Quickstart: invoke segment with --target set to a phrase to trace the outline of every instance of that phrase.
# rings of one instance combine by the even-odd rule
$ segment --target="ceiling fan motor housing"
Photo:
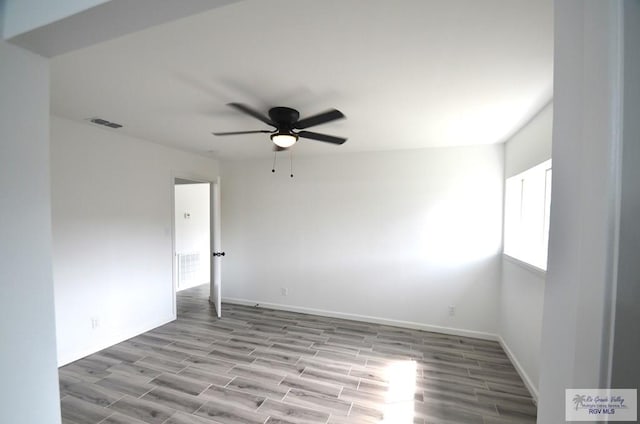
[[[286,131],[290,132],[293,128],[294,124],[298,121],[300,115],[298,111],[294,109],[286,107],[273,107],[268,112],[269,116],[274,123],[277,124],[277,128],[281,131]]]

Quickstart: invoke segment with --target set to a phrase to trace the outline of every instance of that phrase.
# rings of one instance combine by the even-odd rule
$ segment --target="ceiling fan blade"
[[[271,121],[268,117],[246,105],[239,103],[229,103],[228,105],[263,122],[271,126],[277,127],[277,125]]]
[[[318,133],[307,131],[301,131],[297,133],[299,137],[310,139],[337,144],[342,144],[348,139],[339,137]]]
[[[244,134],[265,133],[271,133],[274,131],[264,130],[255,130],[251,131],[246,131],[226,132],[213,132],[212,134],[217,136],[238,135]]]
[[[335,109],[331,109],[322,113],[297,121],[294,125],[294,129],[304,129],[309,127],[318,125],[335,120],[345,118],[343,113]]]

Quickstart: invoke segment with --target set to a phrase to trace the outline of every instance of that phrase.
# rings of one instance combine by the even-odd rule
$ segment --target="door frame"
[[[219,177],[213,179],[194,174],[176,173],[172,173],[170,183],[171,221],[171,256],[172,278],[172,315],[174,320],[177,319],[177,275],[178,269],[176,257],[176,234],[175,215],[176,211],[175,198],[175,180],[180,179],[192,181],[196,184],[209,184],[209,192],[211,193],[212,186],[217,183]],[[213,211],[212,204],[213,200],[210,196],[209,209],[210,218],[209,222],[210,230],[210,236],[213,231],[211,224]],[[213,259],[209,256],[210,267],[211,269]],[[212,240],[210,239],[210,249],[211,251]]]

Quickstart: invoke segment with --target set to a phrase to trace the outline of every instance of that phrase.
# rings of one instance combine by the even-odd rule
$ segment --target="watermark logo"
[[[637,389],[565,389],[565,421],[637,421]]]

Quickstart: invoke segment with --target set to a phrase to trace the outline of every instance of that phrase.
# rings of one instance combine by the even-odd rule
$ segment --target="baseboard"
[[[152,324],[144,325],[133,331],[129,331],[124,334],[120,334],[115,337],[111,337],[105,341],[101,343],[93,345],[89,348],[71,354],[58,357],[58,368],[95,353],[112,346],[166,324],[175,320],[175,316]]]
[[[500,337],[496,334],[448,327],[429,325],[417,322],[397,320],[384,318],[319,309],[288,305],[262,302],[253,300],[234,298],[223,298],[222,302],[233,304],[262,307],[271,309],[294,312],[336,318],[386,325],[397,327],[416,329],[426,331],[487,340],[499,341]]]
[[[537,388],[533,383],[531,379],[519,362],[516,357],[502,337],[498,335],[498,341],[505,352],[514,366],[516,370],[520,376],[535,402],[537,404],[539,394]]]

